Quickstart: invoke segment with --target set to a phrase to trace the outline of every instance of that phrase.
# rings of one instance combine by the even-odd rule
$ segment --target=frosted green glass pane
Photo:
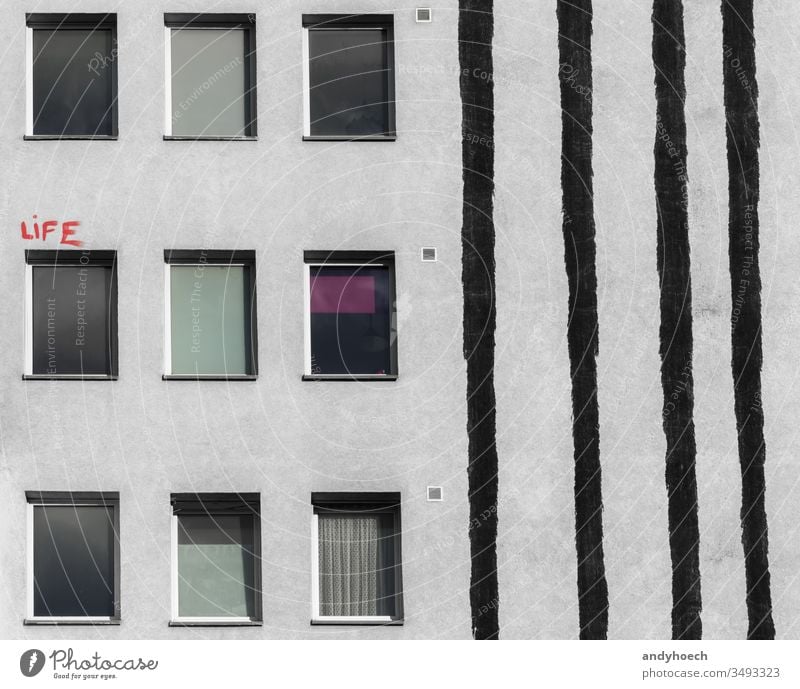
[[[178,562],[179,584],[179,617],[255,617],[253,530],[252,516],[210,516],[194,515],[179,517]]]
[[[249,88],[246,84],[245,31],[241,29],[176,29],[171,31],[172,115],[172,134],[178,136],[246,136],[245,91]]]
[[[249,346],[249,268],[240,266],[215,266],[201,264],[172,266],[170,275],[171,289],[171,349],[173,374],[208,374],[231,375],[248,374]]]

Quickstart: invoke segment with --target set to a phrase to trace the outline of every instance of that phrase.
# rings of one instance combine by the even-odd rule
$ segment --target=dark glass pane
[[[95,30],[62,28],[54,30],[33,30],[33,133],[40,135],[113,135],[111,105],[114,98],[112,72],[116,51],[112,45],[112,33],[110,29]]]
[[[114,616],[114,533],[112,512],[110,508],[99,506],[35,506],[33,510],[34,520],[34,551],[33,555],[34,597],[34,616]]]
[[[110,374],[109,304],[111,268],[94,266],[35,266],[33,270],[33,374]]]
[[[391,309],[389,283],[389,269],[385,267],[310,267],[310,302],[311,374],[391,374],[390,352]]]
[[[254,525],[252,515],[181,515],[178,521],[178,543],[179,617],[255,617],[255,581]]]
[[[391,75],[388,70],[387,49],[387,31],[383,29],[309,29],[310,133],[316,135],[364,136],[389,133],[388,85]]]

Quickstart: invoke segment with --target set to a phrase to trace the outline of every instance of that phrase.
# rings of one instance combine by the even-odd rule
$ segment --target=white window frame
[[[165,263],[165,273],[164,324],[165,341],[164,358],[164,369],[165,375],[172,375],[171,346],[171,271],[172,263]]]
[[[116,610],[116,615],[110,616],[38,616],[34,615],[34,509],[39,508],[67,506],[65,507],[90,507],[94,506],[110,508],[118,511],[119,503],[110,504],[101,500],[91,500],[87,501],[46,503],[28,501],[26,515],[27,521],[26,574],[26,623],[73,624],[112,623],[120,622],[119,610],[119,564],[118,560],[120,556],[119,534],[115,532],[114,571],[114,603]],[[114,512],[114,519],[115,530],[118,523],[118,513]]]
[[[25,290],[24,345],[24,365],[23,372],[25,376],[33,375],[33,322],[34,318],[33,309],[33,265],[26,263],[25,270]]]
[[[313,137],[310,130],[310,56],[309,27],[304,25],[302,35],[303,67],[303,136],[307,138]],[[386,25],[368,25],[349,26],[338,26],[334,25],[327,27],[313,27],[314,31],[335,30],[341,31],[386,30]],[[360,138],[362,137],[334,136],[323,135],[322,138],[340,138],[345,139]]]
[[[164,128],[165,136],[172,136],[172,119],[173,115],[172,108],[171,54],[171,37],[172,27],[168,26],[164,26],[164,47],[165,69],[164,120]]]
[[[25,136],[33,136],[33,28],[26,25],[26,52],[25,63],[26,65],[25,72],[26,85]]]
[[[171,270],[172,266],[195,267],[199,266],[210,267],[238,267],[254,269],[254,264],[240,262],[236,263],[203,261],[195,263],[171,262],[165,262],[165,274],[164,313],[165,325],[164,329],[165,337],[163,364],[165,376],[173,376],[171,354],[171,326],[172,322],[171,305]],[[222,376],[232,380],[245,377],[252,378],[253,374],[231,374],[224,372],[215,373],[187,374],[191,380],[207,378],[218,379]],[[252,340],[252,331],[245,334]]]
[[[309,43],[309,31],[308,27],[303,27],[302,40],[303,62],[303,136],[310,137],[310,66]]]
[[[312,504],[311,543],[311,568],[312,572],[311,581],[311,621],[315,624],[381,624],[394,623],[399,621],[403,618],[384,615],[366,616],[324,616],[320,614],[319,585],[319,516]],[[398,599],[399,593],[395,591],[395,606],[399,604]]]
[[[261,624],[261,617],[235,616],[179,616],[179,585],[180,575],[178,571],[178,521],[180,515],[176,514],[171,510],[171,617],[170,624],[177,626],[205,625],[232,626]],[[256,547],[255,540],[260,538],[260,528],[253,514],[254,527],[253,531],[254,545]],[[256,612],[260,610],[262,603],[262,593],[259,589],[256,596]],[[258,554],[256,567],[261,567],[261,558]],[[260,552],[257,546],[256,551]]]
[[[380,267],[390,269],[390,265],[386,263],[374,262],[353,263],[323,262],[305,262],[304,267],[304,371],[306,376],[314,376],[320,378],[326,378],[324,374],[313,373],[311,369],[311,323],[310,300],[310,273],[312,267],[341,268],[365,268]],[[364,374],[331,374],[330,379],[340,379],[352,377],[363,378],[373,378],[377,380],[389,377],[393,374],[371,376]]]

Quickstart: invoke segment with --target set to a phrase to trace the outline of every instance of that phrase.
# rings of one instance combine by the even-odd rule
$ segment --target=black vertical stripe
[[[763,431],[764,420],[761,398],[762,339],[758,204],[759,198],[759,129],[753,20],[753,0],[723,0],[721,9],[723,22],[723,69],[729,184],[729,261],[732,295],[732,369],[739,456],[742,479],[741,525],[745,562],[748,620],[748,639],[772,639],[775,635],[771,602],[764,469],[766,455]]]
[[[682,1],[678,0],[653,0],[653,54],[657,108],[654,152],[655,164],[654,178],[657,207],[657,259],[660,282],[660,349],[663,396],[662,422],[667,445],[665,474],[668,500],[669,541],[672,567],[672,639],[698,639],[702,637],[697,491],[695,467],[696,449],[693,416],[693,349],[686,134],[684,105],[686,96],[684,79],[685,51]]]
[[[496,549],[497,529],[498,460],[495,442],[495,418],[494,363],[496,310],[493,206],[494,176],[494,107],[492,74],[493,0],[459,0],[459,40],[460,86],[462,109],[463,220],[462,233],[462,273],[464,312],[463,333],[467,375],[468,487],[469,491],[471,567],[470,595],[473,637],[477,639],[499,639],[498,606],[499,602]]]
[[[572,388],[577,568],[580,639],[606,639],[608,624],[608,593],[604,566],[601,475],[599,448],[599,416],[597,396],[597,374],[598,332],[595,229],[593,209],[592,132],[592,67],[591,54],[592,0],[557,0],[560,92],[562,113],[562,157],[563,231],[565,246],[565,264],[569,287],[569,316],[567,332]]]

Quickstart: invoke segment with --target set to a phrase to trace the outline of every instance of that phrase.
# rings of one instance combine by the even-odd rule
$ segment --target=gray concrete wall
[[[501,467],[500,554],[501,633],[507,638],[573,638],[577,635],[572,500],[569,363],[566,350],[567,286],[564,274],[559,181],[560,123],[555,3],[497,3],[495,33],[498,273],[498,441]],[[605,533],[604,543],[610,602],[609,638],[669,638],[671,599],[658,348],[658,289],[653,152],[655,117],[650,15],[652,2],[597,0],[594,4],[594,151],[600,339],[598,366]],[[727,177],[722,80],[722,30],[718,3],[685,0],[687,105],[695,349],[694,358],[704,638],[743,638],[747,628],[743,557],[739,519],[741,492],[730,363],[730,288],[727,249]],[[794,55],[792,32],[798,21],[797,8],[789,2],[758,3],[756,22],[762,132],[762,278],[764,285],[764,399],[767,451],[767,498],[773,597],[778,638],[796,638],[800,600],[797,592],[798,536],[795,379],[797,327],[794,275],[797,271],[791,224],[797,173],[797,143],[792,106],[798,92],[795,76],[777,56]]]
[[[464,366],[461,350],[460,251],[460,136],[455,2],[439,10],[434,24],[415,24],[413,7],[395,13],[399,141],[391,143],[302,142],[302,11],[341,12],[341,2],[263,4],[257,2],[79,2],[81,11],[117,11],[119,47],[119,141],[23,141],[25,18],[30,2],[3,2],[0,17],[4,93],[0,123],[0,165],[4,246],[0,255],[6,326],[1,335],[2,498],[7,510],[0,570],[0,635],[4,637],[155,638],[364,637],[469,637]],[[119,380],[115,382],[23,381],[24,249],[34,245],[19,238],[19,222],[33,215],[77,220],[87,248],[119,251]],[[25,489],[121,491],[122,625],[117,628],[24,628]],[[169,627],[170,491],[260,491],[263,515],[264,627],[184,630]],[[309,627],[311,491],[401,491],[406,625],[385,628]],[[400,379],[395,383],[303,382],[303,253],[305,249],[387,249],[396,251]],[[164,382],[163,373],[164,248],[256,249],[260,374],[257,382]],[[259,140],[255,142],[163,142],[163,12],[214,11],[257,11]],[[422,245],[438,246],[441,262],[423,265],[418,254]],[[386,3],[359,0],[346,11],[383,12]],[[443,485],[445,502],[426,502],[426,485]],[[36,11],[65,11],[63,2],[40,2]]]
[[[496,96],[498,279],[498,439],[501,466],[500,549],[501,632],[505,638],[573,638],[577,635],[572,494],[569,364],[566,347],[567,289],[563,263],[559,184],[560,120],[554,2],[497,3],[495,52]],[[594,0],[594,155],[600,337],[598,366],[605,533],[604,543],[610,603],[609,638],[669,638],[671,600],[658,345],[659,316],[653,152],[655,109],[651,47],[651,3],[644,0]],[[744,560],[739,523],[741,492],[730,363],[730,285],[727,250],[727,175],[722,87],[722,29],[718,3],[684,0],[687,49],[687,121],[694,322],[695,409],[704,638],[737,639],[746,635]],[[798,139],[794,122],[799,80],[783,58],[796,52],[792,31],[800,20],[796,3],[757,2],[756,29],[762,134],[761,164],[762,264],[764,324],[764,400],[767,452],[767,505],[774,612],[778,638],[797,638],[800,601],[797,586],[798,545],[797,368],[796,240],[791,221],[797,211]]]
[[[461,182],[456,2],[438,3],[432,24],[414,24],[413,6],[398,8],[373,0],[349,2],[345,11],[395,11],[398,142],[342,144],[302,142],[301,13],[342,11],[341,1],[277,2],[266,8],[229,1],[82,1],[79,10],[118,12],[120,136],[117,142],[24,142],[24,11],[64,11],[64,3],[7,1],[0,7],[0,214],[5,240],[0,256],[0,352],[0,485],[6,528],[0,530],[0,638],[71,638],[469,638],[465,377],[461,346],[460,242]],[[560,212],[560,119],[555,4],[550,0],[495,3],[498,449],[500,457],[500,623],[504,638],[576,638],[577,631],[569,365],[566,344],[567,294]],[[655,129],[650,3],[644,0],[595,0],[594,47],[595,167],[600,334],[599,387],[606,557],[612,638],[669,638],[671,598],[658,349],[658,294],[652,149]],[[704,634],[708,639],[745,637],[744,570],[738,516],[741,495],[730,368],[727,184],[722,96],[721,25],[717,3],[685,0],[696,403]],[[791,0],[756,3],[762,134],[762,267],[764,311],[764,397],[772,589],[778,638],[796,638],[800,632],[798,435],[796,279],[800,249],[791,221],[798,213],[798,138],[794,123],[800,79],[781,56],[793,55],[800,14]],[[115,382],[23,382],[24,259],[18,224],[32,215],[81,220],[80,235],[90,249],[118,249],[120,379]],[[25,628],[25,489],[121,491],[122,623],[119,627]],[[260,491],[263,511],[264,627],[221,629],[168,629],[170,491]],[[302,253],[303,249],[393,249],[397,255],[400,379],[394,384],[302,382]],[[382,628],[309,627],[311,490],[389,490],[402,492],[405,626]],[[257,382],[162,382],[163,347],[163,248],[256,249],[260,372]],[[259,142],[163,142],[163,13],[164,11],[257,11]],[[437,245],[441,261],[422,265],[418,248]],[[426,503],[425,486],[444,485],[444,503]]]

